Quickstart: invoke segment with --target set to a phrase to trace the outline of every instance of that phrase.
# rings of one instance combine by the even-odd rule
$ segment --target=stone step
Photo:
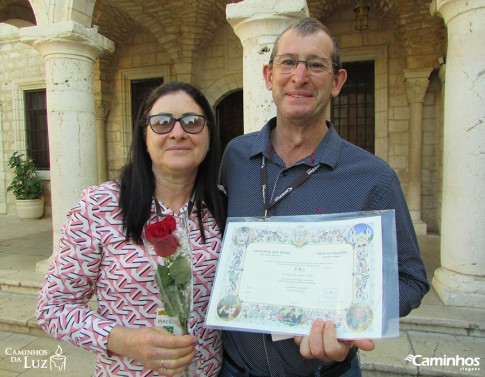
[[[30,334],[38,336],[48,336],[39,327],[34,317],[34,313],[37,302],[37,297],[44,280],[45,273],[28,271],[0,270],[0,330],[13,332],[23,334]]]
[[[0,291],[7,292],[27,294],[37,295],[44,281],[45,273],[29,271],[0,270]]]
[[[38,295],[44,281],[45,273],[21,271],[0,271],[0,330],[24,334],[30,334],[38,336],[49,336],[38,325],[34,315],[38,299]],[[92,308],[96,308],[95,296],[89,304]]]
[[[433,289],[433,287],[425,297],[420,307],[414,310],[406,317],[400,319],[400,329],[408,331],[416,331],[454,335],[476,337],[481,338],[484,343],[484,356],[485,354],[485,309],[479,309],[464,307],[453,307],[443,305]]]
[[[35,310],[37,303],[37,296],[32,294],[19,293],[4,291],[0,291],[0,330],[13,332],[23,334],[30,334],[38,336],[48,336],[40,329],[34,316]]]

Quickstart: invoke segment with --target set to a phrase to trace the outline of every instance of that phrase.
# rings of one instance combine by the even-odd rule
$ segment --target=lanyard
[[[261,171],[260,178],[262,190],[263,202],[265,209],[264,217],[266,218],[269,210],[284,198],[292,191],[302,184],[312,176],[320,167],[320,165],[315,166],[308,169],[302,174],[295,179],[286,189],[271,202],[268,202],[267,197],[268,172],[267,169],[266,158],[263,154],[261,162]]]

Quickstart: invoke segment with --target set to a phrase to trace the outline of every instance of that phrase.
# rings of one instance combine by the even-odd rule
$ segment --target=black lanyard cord
[[[266,218],[269,210],[288,195],[295,189],[309,179],[320,167],[320,165],[315,166],[308,169],[302,174],[295,179],[286,189],[271,202],[268,202],[267,197],[268,173],[267,165],[266,161],[266,157],[264,155],[262,156],[260,177],[262,190],[263,202],[265,209],[264,217]]]

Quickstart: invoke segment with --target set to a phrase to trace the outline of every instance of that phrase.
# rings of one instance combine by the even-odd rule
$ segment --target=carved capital
[[[429,85],[429,76],[432,69],[428,68],[429,69],[409,70],[404,70],[406,94],[409,103],[418,102],[423,102],[427,90]]]
[[[97,28],[87,28],[73,21],[65,21],[57,23],[25,28],[22,28],[19,33],[21,42],[30,45],[42,53],[44,57],[52,54],[82,56],[94,60],[101,54],[105,52],[114,52],[114,43],[110,40],[98,33]]]
[[[109,112],[109,104],[107,101],[99,100],[95,100],[95,106],[96,118],[105,120]]]

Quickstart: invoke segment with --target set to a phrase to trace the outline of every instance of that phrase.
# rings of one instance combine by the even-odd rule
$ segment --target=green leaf
[[[169,268],[166,266],[158,265],[157,272],[157,273],[159,276],[160,281],[162,285],[162,287],[168,287],[174,280],[171,276],[169,272]]]
[[[174,317],[179,317],[181,314],[180,300],[179,293],[177,290],[173,291],[167,290],[166,292],[167,298],[167,302],[168,300],[169,304],[170,305],[166,305],[166,311],[169,316]],[[167,306],[168,306],[168,310],[167,311]]]
[[[191,267],[186,257],[181,256],[172,263],[169,268],[170,276],[174,279],[177,284],[185,284],[190,282],[192,273]]]

